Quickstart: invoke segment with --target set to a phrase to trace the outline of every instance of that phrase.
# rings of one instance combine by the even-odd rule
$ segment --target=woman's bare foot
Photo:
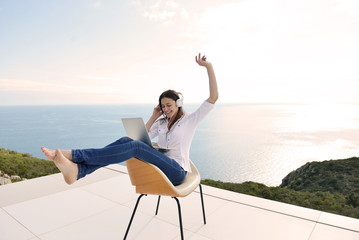
[[[76,163],[74,163],[63,155],[60,149],[56,149],[55,154],[54,160],[53,161],[57,167],[62,173],[64,177],[65,182],[68,184],[72,184],[77,181],[78,175],[78,167]]]
[[[54,160],[56,156],[56,150],[49,149],[44,147],[41,147],[42,152],[43,152],[48,159],[54,161]],[[72,151],[70,150],[60,150],[64,156],[68,159],[72,161]]]
[[[42,151],[49,160],[54,161],[55,157],[56,157],[55,152],[55,150],[50,149],[43,147],[41,147],[41,149]]]

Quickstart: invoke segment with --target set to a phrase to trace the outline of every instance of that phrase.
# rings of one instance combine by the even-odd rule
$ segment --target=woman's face
[[[168,117],[166,118],[172,118],[170,117],[175,116],[178,110],[178,106],[177,108],[176,103],[173,99],[164,97],[164,98],[161,99],[161,105],[163,113]]]

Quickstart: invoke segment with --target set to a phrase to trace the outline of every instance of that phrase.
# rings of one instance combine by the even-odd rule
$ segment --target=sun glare
[[[278,122],[278,128],[285,132],[311,132],[316,131],[327,130],[334,131],[340,129],[355,129],[359,126],[357,120],[353,118],[352,108],[350,105],[338,104],[314,104],[310,105],[297,105],[295,108],[291,105],[288,109],[287,114],[294,116],[290,118],[283,118],[287,121],[282,122]],[[359,118],[359,112],[356,117]]]

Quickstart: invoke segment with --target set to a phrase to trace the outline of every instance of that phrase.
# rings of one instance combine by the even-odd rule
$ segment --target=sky
[[[159,95],[167,89],[174,89],[184,94],[184,103],[199,103],[209,97],[207,70],[196,64],[195,57],[199,52],[207,56],[207,60],[212,63],[216,74],[220,94],[219,103],[359,103],[359,1],[355,0],[241,0],[109,0],[105,1],[73,0],[0,0],[0,105],[35,105],[156,103]]]

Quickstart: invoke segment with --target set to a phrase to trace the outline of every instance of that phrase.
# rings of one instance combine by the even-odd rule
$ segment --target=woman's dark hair
[[[176,102],[180,97],[178,93],[176,91],[172,90],[167,90],[160,95],[159,100],[159,105],[161,109],[161,110],[163,113],[162,106],[161,102],[162,98],[169,98],[175,101]],[[182,107],[178,107],[178,112],[177,110],[176,116],[173,117],[170,121],[168,128],[170,130],[174,123],[183,116],[184,112]]]

